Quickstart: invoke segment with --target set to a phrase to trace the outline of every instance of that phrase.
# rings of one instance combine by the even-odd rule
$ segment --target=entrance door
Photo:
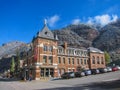
[[[52,68],[41,68],[41,72],[40,73],[41,77],[53,77],[54,75],[54,69]]]

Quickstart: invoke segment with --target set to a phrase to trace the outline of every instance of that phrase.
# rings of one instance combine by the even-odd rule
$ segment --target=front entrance
[[[53,77],[54,75],[54,69],[52,68],[41,68],[41,72],[40,73],[41,77]]]

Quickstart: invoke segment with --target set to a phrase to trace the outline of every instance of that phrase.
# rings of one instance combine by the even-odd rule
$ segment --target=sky
[[[5,43],[13,41],[21,41],[26,43],[30,43],[34,35],[35,37],[36,33],[42,29],[44,24],[44,19],[47,19],[47,23],[50,30],[59,29],[66,26],[70,24],[76,24],[83,23],[92,24],[97,23],[103,25],[103,26],[109,23],[117,20],[120,16],[120,0],[0,0],[0,44],[1,46],[4,42]]]

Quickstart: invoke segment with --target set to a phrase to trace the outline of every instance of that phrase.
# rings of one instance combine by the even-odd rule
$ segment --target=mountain
[[[93,41],[93,46],[100,49],[104,51],[108,51],[110,53],[111,57],[111,58],[113,61],[120,60],[120,20],[119,19],[115,22],[113,22],[107,25],[102,28],[101,29],[99,32],[100,33],[98,37]]]
[[[61,29],[57,30],[54,30],[53,33],[57,35],[59,40],[59,43],[62,43],[66,41],[70,46],[74,46],[73,45],[76,47],[83,47],[87,48],[91,46],[92,46],[92,42],[99,34],[99,33],[96,29],[84,24],[81,24],[77,25],[70,25]]]
[[[95,29],[96,28],[89,26],[91,25],[83,24],[80,24],[76,25],[70,25],[65,28],[68,29],[78,34],[78,35],[86,40],[91,41],[91,42],[99,35],[99,31]]]
[[[10,63],[12,59],[12,55],[13,56],[15,57],[15,61],[16,59],[16,54],[18,50],[21,56],[23,52],[24,54],[24,52],[29,50],[30,48],[30,44],[26,44],[22,42],[18,41],[12,41],[14,42],[9,42],[4,44],[1,46],[0,47],[0,73],[4,73],[3,72],[8,70],[10,67]]]
[[[115,22],[110,23],[103,27],[102,28],[99,24],[96,28],[96,26],[91,26],[86,24],[70,25],[61,29],[57,30],[54,30],[53,33],[58,35],[59,42],[60,44],[64,42],[65,40],[69,45],[77,47],[81,47],[88,48],[90,46],[91,46],[95,47],[104,51],[108,51],[110,53],[112,60],[116,60],[120,59],[120,21],[119,19]]]
[[[111,51],[113,51],[119,48],[120,48],[120,20],[117,21],[112,23],[111,23],[100,29],[102,30],[98,31],[100,32],[99,36],[93,41],[93,46],[102,50]]]
[[[60,45],[64,43],[65,42],[67,42],[69,47],[70,46],[80,48],[87,48],[91,46],[95,47],[104,51],[108,51],[111,56],[112,61],[120,60],[120,20],[118,20],[115,22],[110,23],[103,27],[99,26],[101,25],[96,26],[92,26],[85,24],[71,25],[67,25],[69,26],[60,29],[54,30],[52,30],[53,33],[58,36],[58,44]],[[0,71],[8,68],[10,64],[11,56],[16,54],[16,51],[19,50],[21,52],[28,51],[30,48],[30,44],[22,43],[24,42],[15,41],[14,42],[10,42],[2,45],[1,47],[0,45]],[[5,67],[8,66],[7,68]]]
[[[1,46],[0,47],[0,55],[1,59],[3,57],[11,56],[16,54],[17,50],[19,50],[19,52],[25,51],[30,48],[28,46],[28,45],[22,42],[18,41],[12,41],[14,42],[9,42],[4,44]]]

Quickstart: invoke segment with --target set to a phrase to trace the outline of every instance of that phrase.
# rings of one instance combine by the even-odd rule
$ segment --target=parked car
[[[112,66],[112,71],[117,71],[118,69],[115,65],[113,68]]]
[[[110,67],[106,67],[107,71],[108,72],[112,72],[112,68]]]
[[[116,66],[118,70],[120,70],[120,66],[118,65]]]
[[[75,77],[75,73],[73,72],[66,72],[60,76],[63,78],[67,78],[65,79],[74,78]]]
[[[94,74],[99,74],[101,72],[97,69],[91,69],[91,73]]]
[[[99,68],[100,73],[106,73],[107,71],[107,69],[105,68]]]
[[[91,71],[92,70],[83,70],[83,71],[85,74],[87,76],[92,74]]]
[[[81,77],[85,76],[85,73],[83,72],[75,72],[75,77]]]

